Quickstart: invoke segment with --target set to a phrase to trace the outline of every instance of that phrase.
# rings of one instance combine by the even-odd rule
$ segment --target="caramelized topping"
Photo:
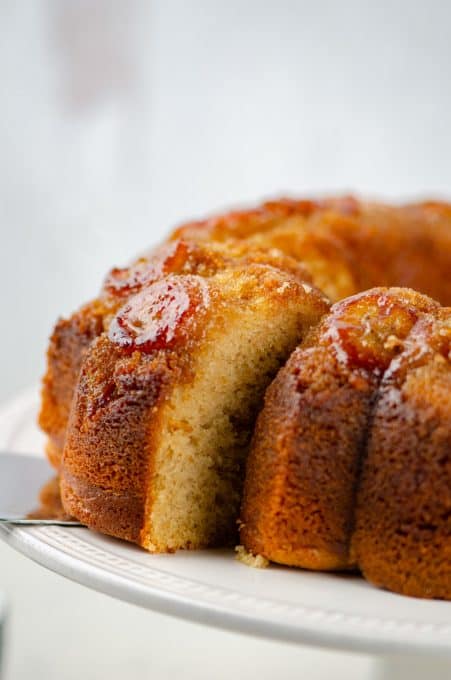
[[[161,349],[173,349],[185,342],[193,330],[194,320],[209,307],[209,291],[207,283],[199,276],[189,275],[181,277],[173,275],[152,284],[134,297],[120,309],[111,324],[109,332],[109,339],[125,351],[130,352],[137,350],[148,353]]]
[[[344,363],[368,370],[384,370],[392,359],[403,347],[403,342],[417,320],[420,310],[392,295],[375,290],[374,293],[354,296],[344,302],[334,305],[325,335],[326,341],[330,343],[338,359]]]
[[[113,269],[106,278],[103,289],[108,293],[117,297],[127,297],[138,292],[144,287],[160,279],[167,274],[181,272],[191,253],[190,245],[184,241],[180,240],[161,247],[146,257],[140,259],[130,267]]]
[[[430,357],[435,355],[436,358],[440,357],[447,361],[451,361],[451,308],[442,308],[437,316],[426,315],[414,328],[406,344],[406,350],[405,355],[411,367],[424,361],[424,357]]]

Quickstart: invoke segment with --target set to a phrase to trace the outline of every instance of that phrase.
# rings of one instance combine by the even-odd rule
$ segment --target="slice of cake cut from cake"
[[[328,309],[328,302],[321,293],[288,271],[257,262],[237,265],[236,261],[202,277],[193,273],[171,274],[147,286],[128,299],[110,320],[109,328],[90,345],[82,361],[68,427],[61,469],[61,490],[65,510],[91,528],[135,542],[155,552],[231,543],[234,539],[244,476],[244,466],[254,425],[267,386],[295,346]]]

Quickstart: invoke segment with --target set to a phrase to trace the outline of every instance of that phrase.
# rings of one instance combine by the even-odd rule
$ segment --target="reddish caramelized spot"
[[[180,343],[184,342],[193,330],[193,319],[206,310],[209,303],[209,292],[207,283],[200,276],[188,275],[183,277],[171,276],[154,283],[134,297],[120,309],[110,326],[109,339],[124,350],[130,352],[137,350],[148,353],[160,349],[173,349]]]
[[[373,294],[363,293],[348,299],[333,306],[332,311],[324,337],[331,345],[338,359],[352,366],[369,370],[385,369],[393,357],[402,348],[402,343],[416,322],[418,315],[413,306],[397,301],[395,297],[385,293],[375,292]]]
[[[143,257],[130,267],[113,269],[106,278],[103,289],[110,294],[119,297],[125,297],[138,292],[144,287],[161,278],[167,274],[181,272],[190,255],[190,246],[184,241],[180,240],[160,247],[147,257]]]

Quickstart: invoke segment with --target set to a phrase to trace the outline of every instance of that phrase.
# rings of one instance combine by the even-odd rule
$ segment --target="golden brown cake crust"
[[[64,454],[61,487],[63,503],[67,512],[94,529],[138,543],[145,523],[146,481],[150,473],[149,467],[151,459],[149,448],[153,433],[158,427],[158,419],[154,417],[163,399],[167,385],[176,378],[165,356],[147,357],[137,352],[125,357],[104,334],[93,344],[83,365],[78,384],[76,400],[69,425]]]
[[[372,396],[371,379],[362,376],[355,387],[340,374],[332,358],[324,348],[318,348],[308,357],[308,351],[296,350],[267,392],[264,408],[257,421],[254,442],[248,461],[240,525],[241,542],[251,552],[283,564],[324,570],[350,567],[348,555],[348,538],[352,520],[352,493],[358,461],[354,451],[362,446],[362,433]],[[309,389],[309,383],[315,383],[315,387]],[[315,415],[316,410],[321,412],[321,417]],[[337,427],[338,417],[340,421],[339,432]]]
[[[51,337],[47,355],[47,371],[43,381],[41,408],[39,419],[39,425],[48,434],[47,453],[50,461],[57,470],[60,466],[62,451],[65,439],[67,424],[75,386],[84,354],[91,343],[103,331],[103,310],[101,305],[95,302],[85,306],[68,320],[62,319],[58,321]]]
[[[352,541],[352,552],[366,578],[375,584],[403,594],[419,597],[451,599],[451,309],[443,309],[435,316],[428,316],[415,326],[407,341],[405,350],[387,374],[382,384],[374,414],[368,448],[363,464],[356,509],[356,528]]]

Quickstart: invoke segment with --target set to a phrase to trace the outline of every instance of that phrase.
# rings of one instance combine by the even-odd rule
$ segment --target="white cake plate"
[[[51,570],[89,587],[140,606],[208,625],[277,640],[373,654],[385,659],[373,676],[380,678],[451,678],[451,602],[421,600],[400,596],[374,588],[356,575],[322,574],[274,566],[261,570],[251,569],[236,561],[231,550],[183,552],[172,555],[150,555],[135,546],[80,528],[2,526],[0,537],[18,551]],[[32,390],[0,409],[0,450],[42,454],[43,438],[36,427],[37,391]]]

